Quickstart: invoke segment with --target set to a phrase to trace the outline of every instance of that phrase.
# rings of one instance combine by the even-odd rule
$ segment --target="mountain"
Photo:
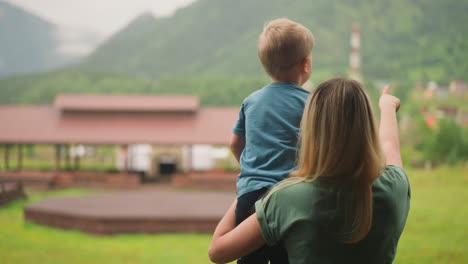
[[[0,2],[0,36],[2,36],[0,42],[0,78],[8,75],[25,73],[48,70],[62,63],[64,59],[56,51],[58,43],[55,34],[56,27],[50,23],[37,16],[23,10],[6,2]]]
[[[362,35],[362,58],[364,75],[369,78],[380,79],[408,79],[416,81],[460,79],[467,80],[468,64],[468,1],[450,0],[309,0],[288,1],[284,0],[237,0],[199,0],[193,4],[180,10],[170,17],[156,19],[147,14],[139,17],[125,28],[96,49],[94,53],[83,61],[82,67],[112,70],[144,76],[155,79],[165,75],[229,74],[240,75],[256,75],[263,74],[257,58],[256,42],[263,25],[266,21],[279,17],[287,17],[302,23],[312,30],[316,38],[316,47],[314,51],[314,69],[316,74],[329,77],[338,74],[346,74],[348,69],[350,31],[352,22],[360,22]]]
[[[149,14],[140,15],[126,27],[106,41],[78,65],[45,73],[14,76],[0,80],[0,103],[51,103],[57,93],[111,93],[194,94],[199,95],[203,105],[239,105],[244,97],[268,81],[257,59],[257,39],[264,22],[279,17],[288,17],[304,24],[316,35],[316,46],[313,52],[314,70],[311,78],[315,84],[336,75],[347,75],[348,67],[351,24],[356,21],[361,24],[363,70],[369,92],[375,98],[379,92],[372,88],[375,80],[379,82],[394,80],[396,95],[405,100],[414,82],[438,81],[444,86],[452,79],[468,81],[468,1],[448,0],[298,0],[294,1],[278,0],[235,1],[225,0],[199,0],[191,5],[179,10],[172,17],[156,18]],[[6,29],[16,29],[11,24]],[[0,47],[4,45],[2,37]]]

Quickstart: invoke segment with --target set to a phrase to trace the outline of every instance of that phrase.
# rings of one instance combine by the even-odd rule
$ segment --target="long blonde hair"
[[[345,225],[338,236],[340,240],[346,243],[355,243],[366,237],[371,227],[372,221],[372,183],[380,174],[384,166],[384,159],[379,141],[376,124],[370,101],[364,90],[359,82],[343,78],[333,78],[320,84],[309,98],[306,104],[301,124],[299,140],[298,168],[291,173],[291,178],[274,187],[272,192],[280,188],[303,181],[313,181],[320,177],[331,179],[345,187],[345,191],[338,193],[340,202],[344,208]]]

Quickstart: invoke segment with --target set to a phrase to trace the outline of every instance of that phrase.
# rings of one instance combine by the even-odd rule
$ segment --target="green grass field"
[[[73,231],[64,231],[24,222],[22,210],[26,204],[51,196],[77,195],[94,192],[83,190],[64,190],[45,193],[29,192],[29,201],[18,201],[0,209],[0,264],[20,264],[39,263],[43,264],[124,263],[160,263],[164,264],[181,263],[199,264],[208,263],[207,250],[210,240],[210,234],[167,234],[145,235],[123,235],[106,237],[88,235]],[[413,264],[420,263],[468,263],[468,193],[468,168],[459,166],[455,168],[440,168],[434,171],[410,170],[408,172],[412,187],[412,198],[410,214],[407,225],[400,242],[395,263]]]
[[[411,183],[412,191],[411,207],[408,221],[400,241],[395,263],[413,264],[422,263],[468,263],[468,169],[467,165],[454,168],[443,167],[433,171],[409,170],[408,175]]]

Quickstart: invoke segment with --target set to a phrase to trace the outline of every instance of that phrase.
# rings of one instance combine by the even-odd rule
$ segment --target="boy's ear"
[[[305,58],[301,61],[301,62],[299,66],[300,67],[300,71],[302,72],[306,72],[306,73],[311,71],[311,66],[312,68],[311,61],[311,57],[309,56]]]

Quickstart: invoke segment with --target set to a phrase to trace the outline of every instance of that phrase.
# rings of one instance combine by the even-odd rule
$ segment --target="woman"
[[[235,228],[234,211],[236,201],[232,205],[215,230],[209,252],[210,259],[216,263],[226,263],[245,255],[265,244],[272,245],[282,244],[287,250],[290,264],[301,263],[393,263],[398,240],[403,230],[409,210],[410,190],[408,180],[402,168],[396,114],[399,107],[399,99],[389,94],[390,85],[385,87],[379,101],[381,115],[380,128],[378,133],[370,102],[359,82],[342,78],[334,78],[319,85],[308,101],[302,118],[298,168],[289,179],[283,181],[273,188],[264,198],[256,203],[256,213]]]

